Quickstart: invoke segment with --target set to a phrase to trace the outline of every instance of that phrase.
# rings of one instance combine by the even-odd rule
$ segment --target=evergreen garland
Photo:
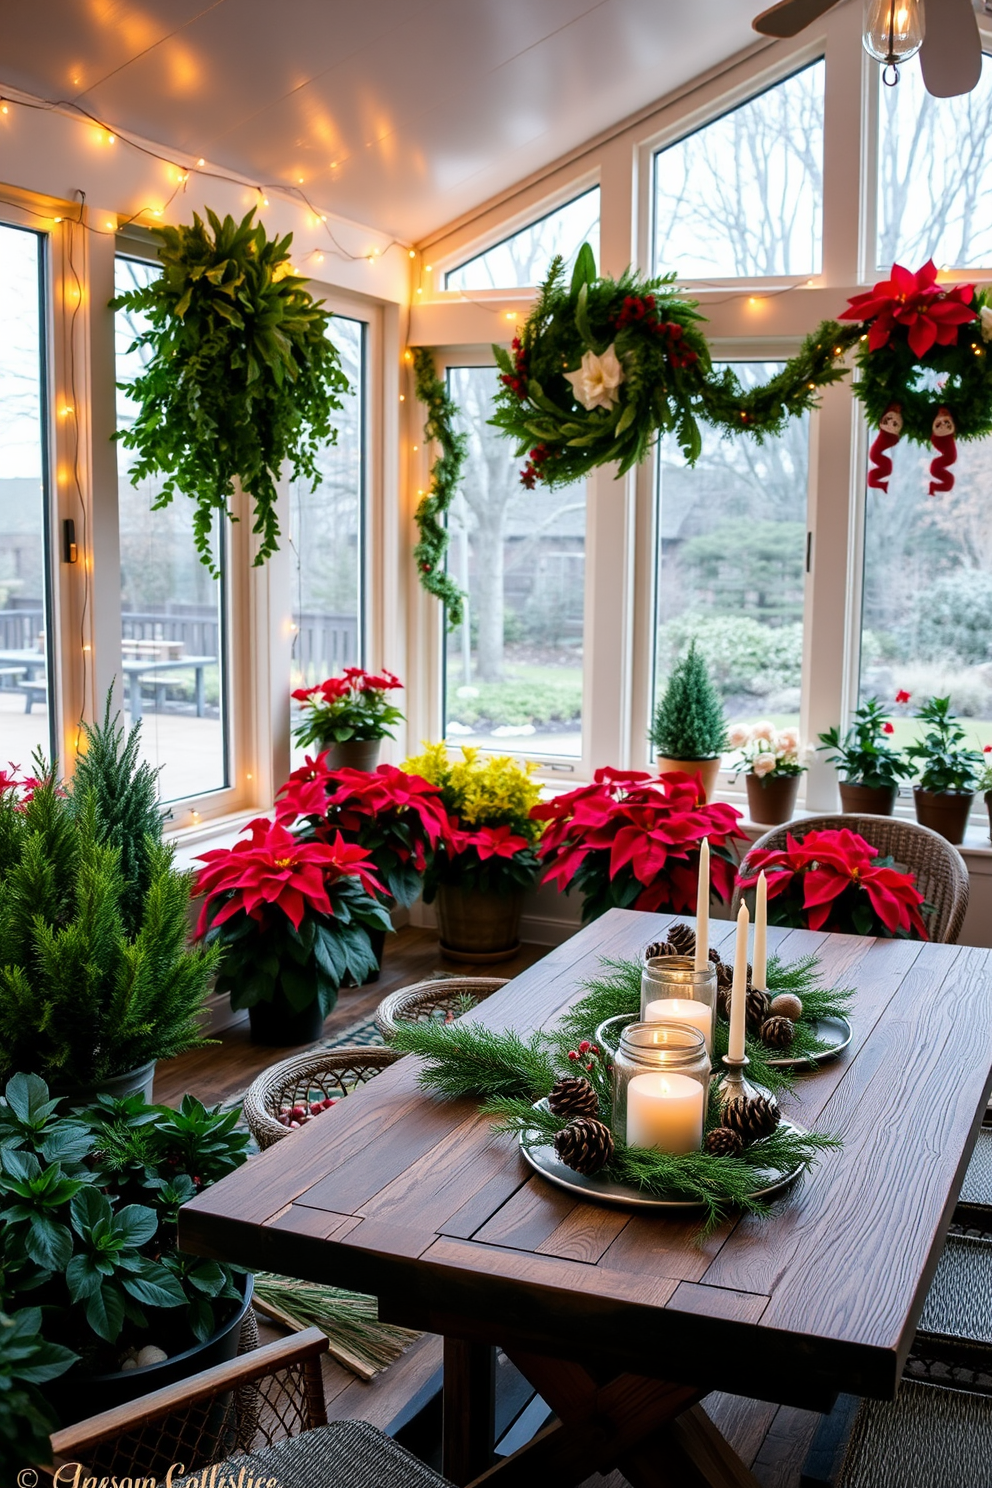
[[[450,538],[444,519],[458,491],[467,454],[467,435],[453,431],[458,409],[444,383],[437,375],[432,354],[427,348],[418,347],[413,350],[416,396],[427,408],[424,435],[426,441],[435,441],[441,452],[431,467],[429,490],[418,504],[414,517],[421,536],[413,551],[421,585],[446,605],[448,626],[452,631],[462,624],[464,616],[464,595],[445,570],[444,561]]]
[[[658,753],[672,759],[691,761],[718,757],[726,746],[727,736],[726,721],[722,704],[710,677],[706,664],[693,638],[687,654],[678,661],[656,710],[650,739]]]

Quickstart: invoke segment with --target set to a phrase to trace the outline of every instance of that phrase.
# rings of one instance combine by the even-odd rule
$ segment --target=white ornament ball
[[[788,993],[782,993],[773,998],[770,1005],[770,1015],[787,1018],[794,1022],[801,1018],[803,1011],[802,1001],[794,994]]]
[[[163,1362],[168,1358],[167,1353],[159,1347],[154,1345],[146,1345],[138,1352],[135,1363],[140,1368]]]

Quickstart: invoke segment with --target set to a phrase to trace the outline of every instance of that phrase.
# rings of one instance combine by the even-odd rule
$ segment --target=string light
[[[405,395],[401,393],[399,396],[399,401],[404,403],[405,399]]]
[[[90,643],[84,643],[81,650],[85,653],[89,653],[92,649]]]
[[[7,102],[2,102],[0,105],[0,114],[7,115],[9,114],[9,108]]]
[[[408,255],[410,259],[415,259],[416,255],[416,251],[414,249],[410,249]]]
[[[196,161],[197,167],[203,167],[205,164],[205,160],[202,156]]]

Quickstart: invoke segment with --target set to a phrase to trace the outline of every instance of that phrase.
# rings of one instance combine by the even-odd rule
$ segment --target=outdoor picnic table
[[[458,1484],[574,1484],[618,1466],[635,1488],[757,1488],[752,1474],[698,1404],[711,1391],[827,1411],[839,1392],[894,1399],[992,1084],[992,951],[936,944],[771,929],[768,946],[790,959],[815,949],[829,984],[855,986],[851,1043],[841,1057],[800,1078],[781,1104],[793,1121],[840,1135],[844,1149],[826,1152],[806,1182],[774,1201],[770,1216],[730,1219],[703,1242],[696,1221],[578,1201],[532,1172],[512,1137],[494,1134],[473,1100],[444,1101],[417,1089],[418,1060],[407,1057],[189,1203],[179,1214],[182,1249],[378,1295],[382,1319],[445,1335],[444,1470]],[[525,1033],[555,1020],[606,957],[638,957],[672,917],[612,910],[520,975],[467,1016],[483,1024]],[[499,1345],[559,1417],[527,1446],[491,1468],[492,1346]],[[730,923],[711,922],[711,942],[732,952]]]
[[[143,681],[149,678],[154,681],[159,674],[190,669],[195,670],[195,697],[197,717],[203,717],[205,709],[204,669],[217,663],[217,656],[183,656],[156,660],[152,658],[126,658],[121,661],[122,669],[128,680],[128,705],[132,725],[142,718],[142,705],[141,686]]]

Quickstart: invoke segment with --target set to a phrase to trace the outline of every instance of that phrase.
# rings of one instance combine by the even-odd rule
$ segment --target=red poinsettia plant
[[[300,747],[307,748],[315,744],[322,750],[335,743],[371,741],[394,736],[390,730],[405,716],[387,697],[388,693],[402,688],[402,683],[391,672],[371,673],[356,667],[345,668],[341,676],[329,678],[315,686],[293,690],[292,698],[301,704],[301,721],[294,730],[294,736]]]
[[[769,923],[780,925],[874,936],[929,939],[922,914],[928,910],[913,873],[899,870],[891,857],[884,857],[860,835],[846,828],[808,831],[801,839],[789,833],[785,849],[756,850],[749,854],[749,875],[739,881],[743,890],[754,886],[761,871],[766,873]]]
[[[384,763],[371,773],[347,768],[330,770],[325,753],[316,758],[307,757],[303,766],[293,772],[277,794],[276,820],[286,826],[296,823],[296,834],[301,840],[326,841],[336,834],[364,848],[382,881],[382,893],[388,902],[408,907],[421,893],[425,874],[439,843],[449,841],[450,823],[439,789],[419,776]]]
[[[335,833],[320,841],[300,839],[282,825],[260,817],[249,824],[249,837],[228,848],[206,852],[192,892],[204,898],[195,936],[223,948],[217,990],[228,992],[235,1010],[274,1001],[280,992],[294,1013],[318,1000],[324,1017],[334,1007],[339,987],[347,977],[359,985],[378,967],[368,932],[391,929],[389,917],[377,897],[383,889],[366,850]]]
[[[531,816],[547,824],[538,851],[545,868],[543,881],[555,883],[561,892],[574,887],[583,895],[582,921],[594,919],[611,907],[695,913],[700,846],[704,838],[710,839],[712,889],[725,902],[733,892],[737,860],[732,843],[745,836],[737,827],[742,815],[728,804],[704,802],[698,778],[677,771],[654,777],[643,771],[597,770],[593,783],[534,806]]]

